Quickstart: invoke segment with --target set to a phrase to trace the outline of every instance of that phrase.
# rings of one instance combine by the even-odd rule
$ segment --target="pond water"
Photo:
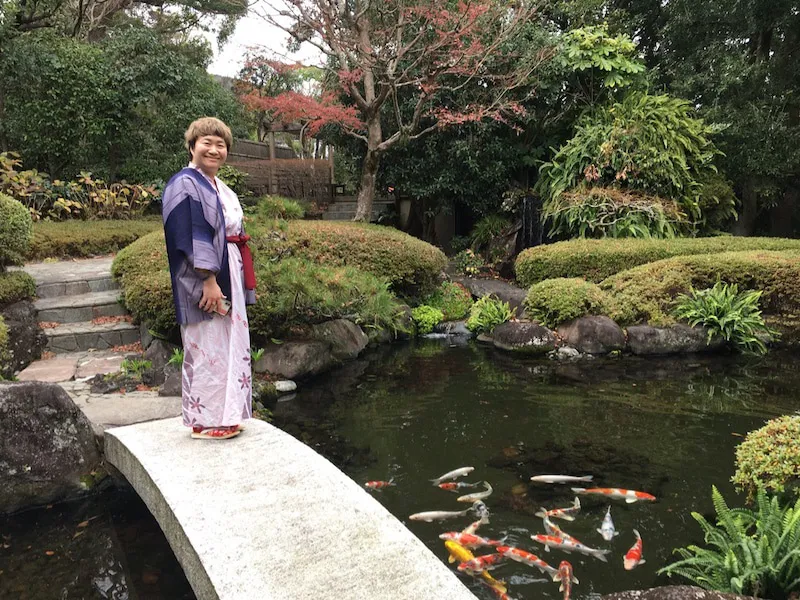
[[[514,357],[474,343],[453,347],[446,341],[427,341],[371,355],[315,382],[275,408],[275,423],[314,446],[358,482],[395,479],[396,485],[374,496],[444,561],[448,557],[439,533],[463,529],[473,517],[430,523],[408,521],[409,514],[431,510],[462,510],[455,495],[432,486],[429,480],[457,467],[475,466],[472,475],[460,481],[489,481],[495,492],[485,501],[491,512],[490,522],[477,533],[531,551],[555,566],[563,559],[570,560],[581,583],[573,588],[573,598],[665,584],[670,580],[656,575],[657,569],[674,560],[673,548],[703,541],[690,510],[712,515],[711,484],[716,485],[732,503],[740,503],[729,481],[734,471],[734,449],[745,433],[762,425],[765,419],[799,409],[800,359],[788,353],[773,353],[763,358],[725,357],[639,360],[635,358],[585,360],[565,364],[539,359]],[[642,490],[658,496],[657,503],[611,501],[612,514],[619,536],[606,543],[597,531],[609,502],[583,496],[583,509],[574,522],[554,521],[588,546],[611,550],[608,565],[594,558],[545,549],[529,537],[544,532],[541,520],[533,514],[541,507],[569,507],[574,497],[568,486],[530,483],[532,474],[593,474],[596,486]],[[511,598],[561,598],[557,583],[545,580],[538,570],[511,561],[492,572],[507,583]],[[645,564],[625,572],[622,557],[634,542],[634,527],[643,535]],[[480,599],[495,595],[478,581],[463,579]]]
[[[434,340],[378,349],[332,373],[300,387],[300,391],[275,406],[275,424],[314,447],[358,482],[395,478],[397,485],[374,496],[445,562],[447,556],[438,534],[467,526],[470,517],[436,523],[410,522],[408,515],[425,510],[460,510],[456,495],[434,488],[428,480],[456,467],[474,466],[472,476],[460,481],[489,481],[495,491],[486,501],[492,517],[477,533],[529,550],[555,565],[567,558],[581,583],[573,588],[573,598],[668,583],[655,572],[672,560],[672,548],[703,541],[689,511],[711,514],[710,488],[716,484],[733,504],[741,502],[728,482],[734,470],[733,451],[745,433],[762,425],[765,419],[799,409],[800,356],[774,352],[763,358],[723,357],[639,360],[634,358],[583,360],[573,363],[514,357],[474,343],[452,346],[449,340]],[[133,491],[116,489],[90,500],[68,503],[0,519],[0,598],[19,600],[115,599],[190,600],[195,597],[155,520]],[[620,536],[606,544],[597,531],[608,503],[583,497],[583,509],[574,522],[556,521],[559,526],[589,546],[611,549],[608,565],[583,555],[546,552],[529,537],[543,532],[542,521],[533,514],[541,507],[568,507],[574,497],[567,486],[531,484],[529,477],[538,473],[592,474],[598,486],[633,488],[657,495],[656,504],[612,502],[612,514]],[[509,597],[518,599],[561,598],[557,584],[545,580],[539,571],[511,561],[492,573],[509,585]],[[629,572],[622,569],[622,557],[634,541],[633,527],[643,534],[646,563]],[[463,580],[480,599],[495,597],[488,589],[468,577]]]

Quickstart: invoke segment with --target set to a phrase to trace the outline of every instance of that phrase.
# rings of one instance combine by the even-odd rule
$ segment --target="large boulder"
[[[715,351],[724,347],[724,340],[716,336],[707,344],[707,329],[700,327],[693,327],[683,324],[678,324],[667,327],[661,328],[644,325],[631,326],[627,328],[628,347],[634,355],[656,355],[679,354]]]
[[[326,371],[339,362],[333,357],[329,344],[324,341],[287,341],[280,344],[270,344],[254,367],[256,372],[262,373],[267,372],[290,379],[294,379],[307,375],[313,375]]]
[[[329,343],[331,353],[334,359],[341,361],[356,358],[369,342],[369,338],[357,324],[345,319],[337,319],[312,326],[311,339]]]
[[[552,351],[556,345],[556,338],[552,331],[536,323],[528,322],[509,321],[496,326],[491,334],[494,346],[502,350],[531,354],[540,354]]]
[[[143,359],[150,362],[151,366],[147,370],[143,379],[146,384],[152,386],[160,385],[164,383],[166,378],[165,368],[172,356],[174,351],[177,347],[161,339],[153,339],[143,355]]]
[[[0,383],[0,482],[0,514],[13,512],[28,507],[47,504],[79,495],[89,489],[94,480],[94,472],[100,467],[101,457],[90,422],[59,385],[39,382]]]
[[[481,298],[488,295],[492,295],[501,300],[508,303],[512,311],[515,311],[516,317],[522,317],[524,312],[524,301],[528,291],[499,279],[486,279],[467,277],[453,277],[452,281],[460,284],[467,288],[474,297]]]
[[[666,586],[645,590],[629,591],[610,594],[602,596],[600,600],[744,600],[752,597],[741,596],[733,594],[705,590],[701,588],[692,586]]]
[[[585,316],[561,325],[556,329],[564,343],[584,353],[595,354],[607,354],[613,351],[622,351],[625,347],[625,336],[619,325],[607,316]]]
[[[40,358],[47,345],[47,337],[39,326],[34,305],[29,301],[25,300],[10,305],[0,312],[8,329],[8,348],[9,360],[5,367],[6,371],[3,375],[10,378],[15,372],[24,368],[32,362]]]

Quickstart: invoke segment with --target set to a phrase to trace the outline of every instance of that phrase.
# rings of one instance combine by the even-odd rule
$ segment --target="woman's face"
[[[227,148],[224,138],[214,135],[208,135],[197,138],[192,153],[192,162],[201,170],[206,174],[212,177],[216,175],[219,169],[224,163],[227,157]]]

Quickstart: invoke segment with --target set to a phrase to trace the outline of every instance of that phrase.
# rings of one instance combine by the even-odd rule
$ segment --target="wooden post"
[[[329,186],[331,193],[331,202],[335,201],[334,200],[334,186],[335,182],[334,167],[334,146],[329,144],[327,146],[328,153],[328,157],[330,168]]]
[[[275,135],[274,131],[269,131],[269,148],[270,170],[269,185],[268,187],[270,196],[271,195],[277,194],[277,176],[275,168],[276,168]]]

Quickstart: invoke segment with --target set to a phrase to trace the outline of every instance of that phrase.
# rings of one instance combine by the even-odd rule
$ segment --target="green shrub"
[[[644,264],[676,256],[752,250],[779,250],[800,249],[800,240],[777,238],[753,238],[722,236],[707,238],[678,238],[669,240],[617,239],[589,240],[573,240],[529,248],[520,253],[515,264],[517,281],[524,287],[528,287],[540,281],[560,277],[580,277],[596,284],[617,273]]]
[[[295,200],[279,196],[265,196],[258,201],[256,211],[258,216],[263,220],[282,219],[286,220],[301,219],[305,216],[305,209]]]
[[[685,320],[692,326],[702,325],[708,330],[708,343],[714,336],[718,336],[744,353],[765,354],[767,349],[763,341],[758,338],[759,333],[774,336],[778,334],[765,325],[759,306],[760,291],[745,291],[739,292],[736,284],[729,284],[719,281],[713,287],[702,290],[691,289],[689,294],[682,294],[677,297],[674,313],[677,318]]]
[[[736,449],[736,471],[732,479],[738,490],[747,492],[749,501],[754,498],[759,488],[778,493],[788,492],[793,496],[800,496],[800,415],[786,415],[769,421],[761,428],[748,433],[745,439]]]
[[[471,293],[463,286],[457,283],[446,281],[445,280],[433,294],[426,299],[425,304],[438,309],[442,312],[446,321],[462,319],[468,312],[473,303]]]
[[[534,318],[546,327],[553,328],[562,323],[588,315],[614,315],[613,299],[597,285],[578,278],[556,278],[537,283],[530,288],[525,300],[526,311]]]
[[[35,282],[31,276],[23,271],[9,271],[7,272],[0,272],[0,307],[1,307],[23,300],[33,298],[36,291],[36,286]]]
[[[484,264],[483,260],[470,249],[465,249],[454,256],[454,266],[459,273],[469,276],[476,276],[480,271],[480,269]]]
[[[611,188],[592,187],[565,193],[549,204],[543,215],[551,224],[550,234],[584,238],[674,238],[681,230],[690,231],[688,219],[675,202],[654,196]]]
[[[219,178],[235,192],[237,196],[244,197],[251,196],[252,192],[247,188],[247,180],[249,174],[231,165],[226,164],[221,166],[217,174]]]
[[[7,195],[0,194],[0,271],[8,264],[22,264],[28,250],[31,238],[32,224],[31,215],[24,205]]]
[[[418,335],[424,335],[432,332],[435,326],[444,321],[444,316],[442,311],[431,306],[425,305],[421,305],[412,309],[411,315],[416,327]]]
[[[8,329],[1,314],[0,317],[0,381],[7,379],[13,376],[13,370],[9,364],[8,333]]]
[[[703,289],[711,287],[719,280],[747,289],[757,289],[762,291],[761,301],[764,314],[781,316],[797,314],[800,309],[800,250],[788,250],[781,252],[754,251],[680,256],[639,266],[612,276],[601,282],[599,286],[613,297],[617,311],[617,320],[622,323],[647,322],[655,324],[664,324],[675,322],[671,315],[677,295],[687,293],[692,289]]]
[[[184,350],[181,348],[174,348],[172,354],[168,360],[168,364],[178,367],[182,367],[184,360]]]
[[[470,310],[470,315],[466,323],[467,328],[476,333],[489,333],[498,325],[510,320],[513,316],[513,311],[511,311],[509,304],[498,299],[490,295],[486,295],[475,302]]]
[[[33,224],[33,239],[26,257],[31,260],[41,260],[49,258],[89,257],[117,252],[139,238],[163,227],[160,219],[138,219],[134,220],[112,220],[90,221],[71,220],[59,222],[40,221]]]
[[[484,217],[477,222],[470,233],[470,238],[472,246],[477,249],[485,249],[510,225],[509,220],[500,215],[492,214]]]
[[[777,600],[784,600],[800,589],[800,498],[792,505],[782,505],[777,497],[769,499],[763,489],[758,490],[755,510],[740,508],[730,509],[717,489],[713,486],[712,497],[717,517],[717,525],[712,525],[700,513],[693,512],[692,516],[702,527],[706,547],[691,546],[675,549],[682,559],[659,570],[658,574],[678,575],[705,589]]]
[[[289,221],[286,236],[276,236],[274,230],[253,224],[247,230],[254,239],[254,247],[267,259],[277,260],[287,256],[304,258],[316,263],[331,266],[351,266],[388,280],[394,293],[413,304],[433,292],[438,284],[440,274],[447,264],[446,256],[438,248],[395,229],[383,226],[349,222],[315,221]]]

